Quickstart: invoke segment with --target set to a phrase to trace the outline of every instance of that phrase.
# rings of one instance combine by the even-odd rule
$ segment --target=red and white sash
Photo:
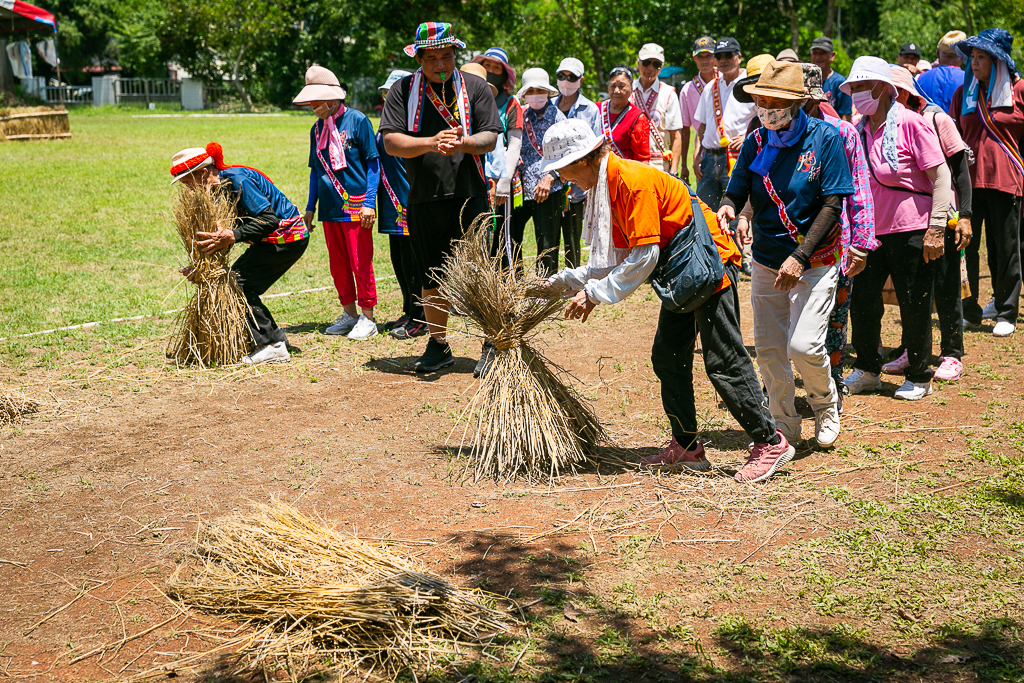
[[[720,79],[716,78],[712,85],[712,92],[716,129],[720,137],[720,143],[726,151],[728,170],[730,176],[739,155],[739,150],[733,150],[730,146],[730,141],[725,132],[724,125],[724,107],[720,93]]]
[[[358,216],[363,206],[365,200],[366,194],[355,196],[349,195],[335,174],[330,165],[325,159],[320,149],[316,150],[317,157],[336,191],[342,200],[343,206],[343,213],[350,217],[354,216]]]
[[[632,94],[631,99],[649,119],[651,124],[650,129],[661,157],[665,157],[666,149],[664,140],[658,128],[660,121],[656,121],[656,104],[660,86],[656,81],[657,88],[652,88],[650,95],[643,102],[638,94],[640,89],[634,89]]]
[[[537,140],[533,126],[529,119],[529,115],[525,114],[523,121],[524,129],[531,144],[537,153],[543,158],[543,150],[542,146]]]
[[[614,128],[622,121],[629,109],[629,106],[625,107],[613,124],[610,120],[610,100],[602,102],[598,105],[601,116],[602,130],[605,138],[610,144],[616,154],[621,157],[625,158],[625,155],[615,142],[613,135]]]
[[[425,95],[445,121],[452,128],[462,127],[464,136],[472,135],[471,107],[464,81],[459,70],[455,70],[452,76],[453,84],[456,94],[456,110],[454,114],[426,82],[421,68],[415,72],[410,83],[410,92],[407,104],[407,127],[410,132],[419,132],[422,124],[422,104]],[[479,155],[469,155],[473,158],[482,179],[486,180],[483,163]]]

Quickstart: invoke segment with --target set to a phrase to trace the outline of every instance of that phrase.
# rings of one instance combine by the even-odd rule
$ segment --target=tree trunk
[[[823,35],[831,38],[834,34],[835,26],[835,18],[836,0],[827,0],[825,22],[823,30]]]
[[[6,51],[6,47],[9,42],[5,39],[0,39],[0,93],[10,93],[13,97],[14,93],[14,82],[13,73],[10,67]]]
[[[798,52],[799,44],[799,27],[796,10],[793,4],[792,0],[777,0],[778,9],[783,16],[789,19],[791,32],[791,49]]]
[[[600,44],[593,40],[593,32],[590,25],[589,16],[589,5],[588,0],[580,0],[583,6],[583,18],[578,17],[570,11],[563,0],[556,0],[557,5],[563,14],[579,33],[590,50],[594,61],[594,69],[597,75],[597,82],[599,89],[604,90],[606,83]]]
[[[969,0],[961,0],[962,7],[967,30],[968,36],[974,35],[973,23],[970,10],[970,4]]]
[[[248,112],[252,110],[253,104],[251,97],[241,80],[238,78],[243,58],[249,46],[245,44],[240,50],[234,64],[232,72],[232,82],[242,99],[244,109]]]

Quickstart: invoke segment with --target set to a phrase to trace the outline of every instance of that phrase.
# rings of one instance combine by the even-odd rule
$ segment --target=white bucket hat
[[[558,90],[550,84],[550,79],[546,70],[542,68],[530,68],[525,71],[522,76],[522,86],[515,96],[520,99],[531,88],[538,88],[546,90],[551,97],[556,96],[560,94]]]
[[[542,143],[544,165],[543,172],[547,172],[563,168],[579,160],[599,147],[605,140],[603,135],[599,136],[595,134],[590,126],[583,120],[574,118],[561,121],[554,124],[547,130]]]
[[[872,56],[861,56],[854,61],[849,75],[844,83],[840,86],[840,90],[847,95],[851,94],[850,85],[855,82],[872,81],[878,81],[886,83],[893,98],[897,97],[897,91],[892,79],[889,64],[883,59]]]

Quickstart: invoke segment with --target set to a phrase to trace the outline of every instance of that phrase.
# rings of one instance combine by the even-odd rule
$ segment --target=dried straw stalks
[[[0,392],[0,424],[12,423],[25,415],[35,413],[39,411],[39,403],[33,400],[13,396],[1,391]]]
[[[238,639],[239,672],[275,662],[287,664],[294,677],[326,662],[351,669],[358,667],[391,677],[403,670],[431,666],[439,655],[458,652],[457,640],[473,644],[510,628],[505,615],[480,603],[479,593],[458,588],[435,575],[428,574],[404,559],[315,523],[287,504],[276,502],[258,506],[251,514],[238,514],[200,526],[191,554],[200,564],[188,570],[179,567],[168,581],[168,594],[187,606],[240,622],[257,629],[255,633]],[[224,653],[226,645],[221,643],[216,650]]]
[[[0,109],[0,141],[9,140],[23,140],[65,138],[71,137],[68,113],[65,109],[52,109],[48,107],[16,107],[14,108]]]
[[[599,444],[608,442],[607,435],[592,410],[575,391],[560,380],[565,371],[547,359],[529,344],[543,322],[555,316],[564,306],[559,296],[538,289],[536,277],[517,278],[513,269],[502,267],[500,257],[489,257],[487,226],[491,216],[478,217],[442,268],[440,292],[481,329],[483,335],[495,343],[495,357],[467,411],[469,427],[475,427],[470,459],[477,480],[483,476],[509,481],[522,474],[531,479],[551,479],[585,461]]]
[[[227,192],[213,191],[205,186],[193,189],[181,184],[174,212],[178,233],[194,271],[195,292],[178,319],[179,330],[171,336],[167,354],[180,365],[195,364],[205,367],[238,363],[249,350],[252,339],[246,320],[251,312],[228,261],[229,247],[213,253],[204,253],[197,243],[197,232],[216,232],[218,224],[227,227],[234,225],[235,210]]]

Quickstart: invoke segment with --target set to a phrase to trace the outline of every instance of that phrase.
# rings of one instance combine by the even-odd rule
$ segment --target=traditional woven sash
[[[524,129],[531,144],[535,151],[543,158],[543,150],[542,146],[537,140],[533,126],[529,119],[529,115],[525,115],[523,121]]]
[[[638,96],[638,91],[634,90],[631,96],[631,99],[649,119],[651,124],[650,128],[656,144],[662,158],[671,158],[671,150],[666,150],[664,140],[658,128],[659,123],[655,121],[655,110],[658,93],[658,89],[652,89],[651,94],[643,102]]]
[[[724,124],[724,106],[723,106],[719,87],[720,79],[716,78],[712,85],[712,90],[715,121],[717,131],[720,137],[720,143],[726,151],[727,161],[727,169],[730,176],[739,155],[739,150],[733,150],[730,146],[728,137],[725,133]]]
[[[285,244],[305,239],[309,236],[309,231],[302,217],[297,216],[292,218],[280,220],[277,229],[261,240],[273,244]]]
[[[979,96],[977,111],[980,120],[988,133],[1010,160],[1019,175],[1024,179],[1024,161],[1019,151],[1014,149],[1010,143],[1010,139],[1003,132],[999,130],[992,117],[987,100],[986,96]]]
[[[454,114],[435,92],[426,85],[426,79],[422,78],[422,69],[415,74],[411,85],[415,88],[415,82],[419,80],[419,98],[421,102],[424,93],[448,125],[452,128],[462,127],[464,135],[468,136],[472,135],[471,124],[470,103],[464,80],[461,76],[461,72],[456,70],[453,75],[453,79],[457,100],[457,110]],[[486,179],[483,162],[479,155],[470,155],[474,161],[481,177],[486,183]],[[419,131],[420,118],[417,109],[414,132]],[[464,120],[466,125],[461,125]]]
[[[316,150],[317,157],[336,191],[342,200],[343,206],[343,213],[349,216],[349,221],[353,220],[352,216],[358,216],[362,208],[366,197],[365,192],[361,195],[355,196],[349,195],[325,159],[320,149]]]
[[[622,121],[628,111],[629,106],[625,107],[614,123],[610,122],[610,100],[598,104],[601,115],[602,130],[605,138],[610,144],[616,154],[621,157],[626,158],[626,155],[623,153],[614,140],[613,135],[614,128]]]
[[[397,214],[396,223],[397,227],[401,229],[401,235],[408,235],[407,210],[401,203],[398,197],[387,178],[387,176],[381,167],[381,177],[386,191]]]

